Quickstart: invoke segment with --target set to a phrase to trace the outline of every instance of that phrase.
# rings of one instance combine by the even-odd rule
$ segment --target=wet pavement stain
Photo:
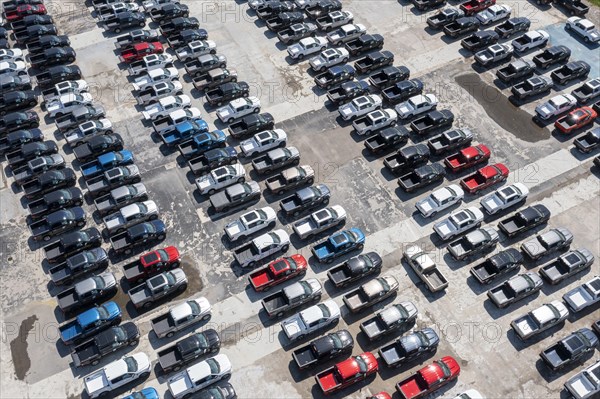
[[[22,322],[19,328],[19,333],[17,337],[10,342],[10,348],[15,370],[16,377],[20,380],[24,380],[31,366],[31,361],[27,352],[28,346],[27,338],[35,323],[39,319],[34,315],[33,315],[22,321]]]
[[[542,128],[535,124],[532,119],[530,114],[512,104],[505,95],[496,88],[483,82],[478,74],[474,73],[467,73],[455,77],[455,82],[468,92],[484,109],[487,115],[501,127],[519,139],[529,142],[536,142],[550,138],[551,132],[546,128]]]

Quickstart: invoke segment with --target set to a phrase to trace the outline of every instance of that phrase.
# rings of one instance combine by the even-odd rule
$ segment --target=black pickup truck
[[[126,29],[133,28],[142,28],[146,26],[145,15],[139,12],[131,12],[127,11],[116,14],[114,17],[107,19],[102,22],[105,29],[115,33],[119,33]]]
[[[377,50],[382,48],[384,44],[384,39],[382,35],[376,34],[365,34],[355,39],[353,39],[345,43],[344,46],[351,56],[356,56],[368,51]]]
[[[489,284],[495,279],[512,271],[519,269],[524,260],[523,256],[520,251],[514,248],[509,248],[498,253],[488,258],[470,269],[470,273],[477,281],[483,284]]]
[[[464,35],[468,33],[475,32],[479,29],[480,23],[478,19],[474,17],[461,17],[452,22],[448,24],[443,26],[443,30],[444,34],[452,38],[456,38]]]
[[[530,28],[531,22],[528,18],[524,17],[518,17],[514,18],[511,18],[499,25],[494,29],[501,39],[507,38],[518,33],[525,32]]]
[[[354,67],[358,73],[367,73],[386,66],[393,64],[394,60],[394,55],[392,52],[385,50],[379,51],[372,52],[368,54],[364,57],[359,59],[354,63]]]
[[[496,71],[496,75],[499,80],[507,84],[527,78],[533,76],[535,69],[535,64],[533,61],[525,59],[518,59],[508,64],[507,66],[500,68]]]
[[[434,110],[414,120],[410,125],[411,130],[415,133],[421,135],[426,135],[433,131],[445,128],[451,126],[454,120],[454,114],[449,110]]]
[[[159,41],[160,35],[157,30],[150,30],[136,29],[116,39],[115,45],[116,49],[121,50],[128,48],[137,43],[148,42],[152,42]]]
[[[571,54],[571,50],[567,47],[563,45],[558,45],[547,48],[541,53],[534,56],[532,60],[538,68],[544,69],[555,63],[559,63],[568,62],[570,58]]]
[[[177,50],[185,46],[189,43],[193,41],[201,40],[205,40],[209,37],[206,29],[192,28],[190,29],[185,29],[175,35],[168,38],[167,41],[170,47]]]
[[[101,358],[127,346],[136,346],[139,341],[140,333],[136,325],[132,322],[128,322],[121,325],[112,327],[100,333],[91,339],[76,346],[71,354],[72,359],[75,367],[81,367],[89,365],[95,366],[100,362]]]
[[[55,242],[44,247],[43,249],[47,261],[52,264],[60,262],[64,260],[68,257],[82,250],[99,247],[102,242],[102,237],[99,231],[94,227],[73,232],[65,235]]]
[[[552,2],[559,5],[568,10],[570,15],[575,15],[581,17],[587,14],[589,10],[589,6],[579,0],[539,0],[538,3],[545,4]]]
[[[82,251],[69,257],[63,262],[49,269],[49,274],[52,281],[55,285],[63,285],[68,284],[77,279],[94,271],[106,268],[109,262],[108,255],[104,249],[100,247]]]
[[[134,247],[145,245],[152,242],[161,241],[166,237],[166,225],[160,220],[152,220],[154,221],[145,222],[134,225],[123,232],[115,235],[110,238],[110,242],[113,250],[118,254],[123,253],[128,254],[132,252]]]
[[[389,156],[384,159],[384,166],[393,173],[395,174],[413,167],[426,163],[430,157],[430,152],[427,145],[420,143],[419,144],[403,148],[394,154]]]
[[[189,16],[189,8],[187,5],[178,3],[166,3],[161,5],[157,8],[150,10],[149,15],[151,19],[155,22],[161,23],[164,21],[169,21],[180,16],[185,18]]]
[[[13,36],[15,40],[19,46],[27,45],[35,42],[41,37],[47,35],[57,35],[57,27],[53,24],[49,24],[47,25],[35,25],[29,26],[25,29],[20,31]]]
[[[11,132],[0,138],[0,154],[4,154],[16,150],[22,146],[29,143],[42,141],[44,138],[44,136],[40,129],[31,129],[29,130],[19,130]]]
[[[397,126],[395,127],[389,127],[382,130],[376,134],[366,139],[364,143],[367,150],[374,154],[380,153],[384,151],[400,147],[407,143],[409,136],[409,131],[403,126]]]
[[[193,30],[198,29],[200,25],[198,19],[193,17],[177,17],[165,23],[161,23],[160,30],[165,37],[169,40],[180,34],[187,30]]]
[[[499,39],[499,35],[495,31],[489,30],[481,30],[483,31],[478,31],[467,37],[461,40],[461,46],[465,49],[474,52],[481,50],[490,46],[497,43]]]
[[[11,113],[10,113],[0,118],[0,136],[4,136],[8,133],[18,130],[34,128],[38,128],[40,123],[39,117],[36,111],[20,111]]]
[[[397,82],[402,81],[408,79],[410,75],[410,71],[407,67],[403,66],[398,67],[394,66],[390,66],[382,69],[382,70],[370,75],[369,80],[370,84],[378,89],[382,89],[390,86]]]
[[[70,46],[71,43],[67,35],[55,35],[47,35],[41,36],[38,40],[28,44],[26,47],[30,55],[31,54],[36,54],[44,51],[49,48],[61,47],[65,47]]]
[[[542,94],[546,95],[551,91],[554,86],[553,80],[546,76],[535,76],[515,85],[511,89],[511,93],[513,98],[520,102],[522,102],[529,98]]]
[[[77,228],[83,227],[86,223],[86,215],[84,210],[80,207],[72,207],[74,208],[61,209],[49,214],[45,217],[30,223],[29,226],[33,239],[37,241],[43,240],[48,241],[53,237]]]
[[[398,82],[394,85],[383,89],[381,93],[383,100],[393,105],[401,102],[413,96],[421,94],[423,89],[423,82],[418,79],[411,79]]]
[[[70,187],[74,185],[76,181],[76,176],[72,169],[68,168],[57,170],[50,170],[23,184],[22,187],[25,197],[31,199],[47,193],[61,188]]]
[[[330,360],[336,357],[351,355],[354,345],[354,340],[351,334],[346,330],[340,330],[326,335],[313,341],[307,345],[295,350],[292,355],[298,368],[302,370]]]
[[[360,81],[351,81],[342,83],[341,85],[332,89],[328,91],[327,96],[329,100],[335,104],[339,105],[348,102],[357,97],[363,95],[368,94],[370,90],[369,87],[370,87],[367,81],[362,80]]]
[[[73,186],[72,188],[58,189],[49,193],[44,195],[43,197],[33,201],[30,201],[27,206],[30,214],[30,218],[34,220],[44,216],[51,212],[67,207],[76,206],[81,206],[83,202],[83,195],[80,189]]]
[[[591,352],[593,353],[599,342],[598,338],[594,332],[588,328],[583,328],[574,332],[568,336],[562,339],[540,353],[541,359],[554,371],[560,370],[568,365],[579,361]]]
[[[221,344],[221,340],[218,333],[213,329],[209,329],[202,332],[197,332],[158,352],[158,361],[162,369],[163,373],[168,373],[172,371],[178,371],[184,366],[206,354],[213,354],[219,351]]]
[[[541,204],[536,204],[518,212],[512,216],[501,221],[498,224],[499,229],[509,237],[514,237],[522,233],[546,222],[550,219],[551,213],[548,208]]]
[[[249,93],[249,85],[245,82],[232,82],[226,83],[220,85],[214,89],[210,90],[205,94],[206,102],[213,106],[220,106],[226,102],[235,99],[242,97],[248,97]]]
[[[80,68],[75,65],[70,65],[66,66],[54,66],[49,68],[44,72],[35,76],[39,87],[45,89],[50,87],[57,83],[67,80],[77,80],[82,78],[82,74]]]
[[[280,207],[285,215],[297,217],[303,212],[314,207],[328,204],[331,194],[329,188],[324,184],[320,184],[315,186],[304,188],[298,191],[294,194],[281,200]]]
[[[41,142],[34,142],[23,145],[21,148],[6,154],[6,159],[14,174],[15,169],[25,164],[29,161],[35,158],[47,155],[52,155],[58,153],[58,147],[55,141],[49,140]]]
[[[12,170],[15,183],[19,185],[22,185],[43,173],[50,170],[61,169],[65,167],[65,161],[62,155],[58,154],[51,154],[49,155],[43,155],[27,161],[27,164]]]
[[[47,49],[42,52],[35,54],[29,56],[29,61],[32,67],[44,70],[52,66],[65,64],[74,62],[76,58],[76,51],[71,47],[53,47]]]
[[[434,183],[443,180],[445,173],[445,168],[440,162],[427,165],[421,166],[402,176],[398,180],[398,185],[404,190],[409,193],[413,192],[416,190]]]
[[[365,277],[380,272],[382,265],[382,258],[375,252],[369,252],[351,258],[342,264],[334,267],[327,272],[328,278],[335,287],[338,288],[344,287]]]
[[[261,131],[272,129],[274,125],[274,119],[272,115],[268,113],[263,113],[261,114],[254,114],[243,117],[242,119],[229,125],[228,130],[231,136],[237,139],[246,137]]]
[[[73,149],[73,153],[78,161],[83,162],[91,161],[96,157],[111,151],[121,151],[123,148],[123,140],[117,134],[108,134],[104,135],[98,135],[90,139],[86,142],[80,144]]]

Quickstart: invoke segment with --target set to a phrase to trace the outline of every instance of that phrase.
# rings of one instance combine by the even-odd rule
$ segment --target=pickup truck
[[[30,200],[55,190],[73,186],[76,182],[76,176],[72,169],[68,168],[57,170],[50,170],[41,174],[29,181],[23,184],[22,187],[25,197]]]
[[[48,241],[53,237],[77,228],[83,227],[86,223],[86,215],[84,210],[80,207],[74,207],[70,208],[58,210],[36,221],[32,221],[29,225],[33,240],[38,241],[43,240]]]
[[[0,118],[0,136],[4,136],[8,133],[10,133],[18,129],[23,129],[38,128],[40,123],[39,122],[39,115],[34,111],[22,111],[20,112],[16,112],[10,113]]]
[[[323,184],[298,190],[295,194],[281,200],[280,207],[283,212],[286,216],[291,216],[296,217],[306,210],[322,205],[327,205],[331,194],[329,188]]]
[[[392,52],[385,50],[381,51],[377,51],[369,53],[366,56],[355,61],[354,66],[358,73],[367,73],[374,70],[393,64],[394,60],[394,55]]]
[[[591,266],[594,261],[594,256],[590,251],[584,248],[580,248],[580,249],[567,252],[551,262],[543,266],[540,270],[540,275],[544,278],[551,284],[557,284],[567,278]]]
[[[564,385],[567,392],[576,399],[593,399],[600,391],[600,378],[597,377],[600,372],[600,359],[593,364],[587,367],[567,380]]]
[[[517,84],[512,87],[511,91],[513,98],[521,102],[531,97],[537,96],[541,94],[545,95],[549,94],[553,87],[554,87],[554,83],[550,77],[542,76],[537,76],[528,79],[525,81]]]
[[[360,329],[370,342],[376,341],[398,330],[406,328],[414,323],[418,315],[418,311],[415,305],[410,301],[404,301],[393,305],[379,312],[375,315],[360,324]]]
[[[111,301],[105,303],[101,306],[90,309],[81,313],[74,319],[61,325],[58,329],[61,339],[65,345],[69,345],[74,344],[92,335],[94,335],[112,326],[116,326],[121,322],[122,314],[118,305],[115,302]]]
[[[74,311],[90,304],[100,302],[104,299],[112,296],[118,291],[118,284],[114,274],[109,272],[107,272],[90,277],[77,283],[72,287],[58,293],[56,297],[58,306],[65,315],[70,314]]]
[[[261,114],[255,114],[246,116],[240,120],[229,125],[228,130],[232,137],[238,139],[243,138],[264,130],[272,129],[274,125],[274,119],[272,115],[268,113],[263,113]]]
[[[533,61],[520,58],[508,64],[507,66],[500,68],[496,71],[496,75],[499,80],[507,84],[527,78],[528,78],[534,75],[536,65]]]
[[[83,193],[77,188],[68,188],[64,189],[57,189],[45,195],[41,198],[29,202],[27,206],[31,219],[34,220],[38,219],[54,211],[68,207],[75,206],[81,206],[83,203]]]
[[[384,158],[384,166],[392,173],[396,174],[413,167],[426,163],[430,157],[430,152],[427,145],[420,143],[413,146],[408,146],[401,149],[389,156]]]
[[[272,318],[280,318],[287,312],[307,303],[320,301],[323,289],[321,285],[317,279],[313,278],[294,283],[275,293],[269,295],[262,299],[261,303],[263,309],[268,316]]]
[[[577,130],[594,123],[592,122],[597,118],[598,114],[595,109],[585,106],[583,107],[574,109],[566,115],[561,117],[555,121],[554,126],[557,130],[564,134],[570,134]]]
[[[600,277],[596,276],[587,282],[579,286],[563,295],[563,299],[571,311],[576,313],[600,301]]]
[[[224,212],[241,205],[254,200],[255,201],[261,196],[260,186],[254,180],[242,183],[238,183],[228,187],[224,190],[211,195],[209,200],[214,212]]]
[[[208,33],[205,29],[195,28],[186,28],[173,33],[173,35],[167,37],[167,42],[172,49],[177,50],[187,45],[187,43],[198,40],[204,40],[208,39]]]
[[[265,20],[267,20],[275,15],[279,14],[279,13],[292,11],[296,9],[296,5],[291,1],[266,1],[261,4],[256,6],[254,10],[258,18]]]
[[[541,290],[543,282],[540,276],[534,272],[526,272],[526,273],[515,276],[488,291],[487,295],[491,302],[499,308],[504,308],[516,302],[534,294]]]
[[[583,104],[583,105],[587,104],[600,95],[600,78],[594,78],[584,83],[572,91],[571,95],[577,99],[578,103]]]
[[[176,125],[182,122],[191,120],[200,119],[202,115],[199,109],[195,107],[191,107],[189,108],[177,109],[167,114],[166,116],[153,120],[152,123],[154,130],[159,134],[169,131],[174,130]]]
[[[455,259],[459,261],[469,258],[481,252],[493,249],[499,240],[498,232],[494,229],[485,225],[484,227],[468,233],[464,236],[448,244],[447,249],[451,256]]]
[[[378,372],[378,365],[377,360],[373,354],[369,352],[365,352],[357,356],[354,356],[339,363],[334,366],[316,374],[315,379],[318,385],[325,394],[329,394],[333,392],[354,384],[365,379]]]
[[[343,301],[350,312],[357,313],[386,299],[396,294],[398,290],[399,286],[397,279],[389,275],[384,275],[386,276],[377,277],[362,285],[358,288],[348,293],[343,296]]]
[[[130,289],[128,295],[132,303],[137,309],[141,308],[148,309],[152,307],[156,302],[161,300],[166,297],[178,294],[182,292],[187,288],[188,282],[187,277],[182,269],[176,268],[169,271],[163,272],[147,280],[143,283]]]
[[[132,45],[139,43],[146,42],[154,42],[160,40],[160,34],[158,30],[153,29],[149,30],[137,29],[117,38],[115,45],[116,49],[119,50],[132,47]]]
[[[278,31],[277,34],[278,39],[284,44],[288,45],[295,41],[297,41],[310,36],[316,36],[317,27],[318,26],[312,23],[303,22],[299,23],[295,23],[287,28]]]
[[[460,129],[456,129],[447,131],[435,136],[428,140],[427,145],[431,153],[435,155],[439,155],[470,145],[473,138],[473,134],[471,130],[467,128]]]
[[[252,164],[253,169],[259,174],[266,174],[274,171],[288,165],[297,165],[300,160],[300,154],[296,147],[286,147],[284,148],[277,148],[268,152],[264,155],[253,159]]]
[[[265,181],[267,189],[273,194],[280,195],[291,189],[305,184],[312,185],[314,182],[314,170],[308,165],[301,165],[286,169],[279,173],[266,179]]]
[[[518,212],[512,216],[501,221],[498,224],[499,229],[509,237],[513,237],[523,233],[537,226],[547,222],[550,219],[551,213],[548,208],[541,204],[536,204]]]
[[[164,248],[152,251],[141,256],[135,261],[128,263],[123,266],[124,275],[129,283],[141,283],[145,280],[158,274],[179,267],[180,263],[180,254],[176,247],[172,246],[169,246]]]
[[[557,342],[540,353],[540,358],[554,371],[558,371],[566,366],[580,361],[591,352],[593,353],[599,342],[598,338],[594,332],[588,328],[582,328]]]
[[[168,373],[172,371],[179,371],[182,367],[207,354],[213,354],[219,351],[221,344],[221,339],[218,333],[213,329],[209,329],[202,332],[197,332],[181,340],[169,347],[158,352],[158,361],[162,369],[163,373]]]
[[[309,216],[294,223],[292,227],[294,231],[300,239],[306,239],[331,228],[336,227],[344,223],[346,219],[346,213],[342,206],[336,205],[314,212]]]
[[[70,46],[71,43],[67,35],[46,34],[39,37],[35,40],[27,44],[26,47],[30,54],[35,54],[43,51],[48,48],[57,47],[63,47]]]
[[[449,284],[447,279],[438,268],[436,264],[427,253],[422,250],[418,245],[411,245],[403,252],[403,258],[411,267],[417,275],[427,286],[431,292],[437,292],[445,289]]]
[[[473,15],[481,11],[483,11],[495,4],[496,4],[496,0],[469,0],[465,2],[460,4],[460,9],[468,16]]]
[[[409,193],[411,193],[418,189],[439,181],[443,180],[445,173],[444,167],[439,163],[434,163],[429,165],[421,166],[402,176],[398,180],[398,185],[404,190]]]
[[[511,326],[513,330],[522,340],[526,340],[547,330],[552,327],[564,322],[569,315],[569,311],[562,301],[555,300],[550,303],[545,304],[512,321]]]
[[[285,253],[289,248],[290,241],[288,233],[284,229],[280,229],[267,233],[266,233],[254,239],[250,242],[234,249],[233,252],[234,257],[237,262],[242,268],[249,267],[253,267],[260,261],[278,252]]]
[[[423,328],[425,329],[415,331],[398,339],[391,343],[382,347],[378,351],[379,357],[388,368],[397,368],[402,366],[417,358],[434,353],[437,349],[439,342],[439,335],[431,328]]]
[[[429,365],[422,368],[414,374],[404,379],[396,384],[396,388],[402,399],[415,399],[423,397],[437,390],[458,378],[460,371],[460,366],[456,360],[451,356],[447,356]]]
[[[138,12],[125,11],[117,14],[112,17],[103,20],[102,24],[105,29],[110,32],[119,33],[126,29],[133,28],[142,28],[146,26],[145,15],[144,13]]]
[[[327,69],[323,72],[315,76],[314,81],[317,86],[328,90],[334,87],[344,83],[351,80],[356,76],[356,72],[352,66],[344,64],[345,65],[339,65],[333,66]]]
[[[127,183],[138,183],[142,180],[137,166],[133,164],[130,165],[120,166],[110,169],[99,176],[94,177],[86,181],[86,185],[89,192],[92,197],[98,197],[107,193],[112,189]]]
[[[488,67],[498,63],[504,62],[511,59],[513,54],[513,49],[511,45],[507,44],[496,43],[486,48],[475,53],[474,59],[477,65],[484,67]]]
[[[93,248],[79,252],[67,258],[64,262],[50,268],[48,272],[53,283],[58,286],[70,283],[74,280],[88,274],[93,271],[106,268],[109,262],[108,255],[104,249],[100,248]]]
[[[143,42],[134,44],[132,47],[122,50],[119,57],[120,61],[129,64],[133,63],[133,62],[142,60],[145,56],[155,54],[161,54],[165,51],[161,43],[157,41],[153,42]]]
[[[453,38],[457,38],[464,35],[472,32],[476,32],[480,26],[480,21],[475,17],[461,17],[443,26],[443,31],[446,36]]]
[[[76,80],[70,81],[66,81],[60,82],[49,88],[45,89],[41,92],[43,99],[44,103],[61,97],[66,94],[79,94],[83,93],[88,92],[89,88],[88,83],[84,80]]]
[[[65,66],[54,66],[49,68],[44,72],[35,76],[38,84],[41,89],[45,89],[50,87],[56,84],[66,80],[80,80],[82,76],[81,71],[79,67],[75,65],[69,65]]]
[[[64,133],[82,123],[87,121],[100,119],[105,117],[105,109],[101,106],[97,104],[89,104],[78,107],[69,114],[67,114],[55,119],[55,124],[59,132]]]
[[[84,377],[84,387],[87,397],[91,399],[97,398],[101,396],[106,397],[112,396],[112,392],[125,385],[139,379],[144,380],[150,375],[151,369],[151,363],[149,358],[144,352],[139,352],[132,355],[127,355],[120,359],[114,361]]]
[[[159,135],[164,144],[170,147],[174,146],[191,139],[192,143],[195,145],[194,137],[198,137],[204,133],[208,133],[208,124],[202,119],[197,119],[193,120],[189,120],[181,122],[174,126],[173,130],[169,130],[159,133]],[[224,133],[221,131],[215,131],[208,134],[213,141],[219,141],[220,138],[224,137]],[[224,139],[220,143],[225,144]],[[196,155],[197,151],[191,153]]]
[[[583,2],[579,0],[539,0],[544,4],[549,3],[547,2],[552,2],[559,5],[568,10],[570,15],[582,17],[589,12],[589,6]]]
[[[206,92],[205,96],[206,102],[212,106],[220,106],[226,102],[236,99],[240,97],[247,97],[249,93],[250,86],[245,82],[227,82],[222,84],[221,84],[215,88]]]
[[[270,290],[272,287],[281,283],[299,276],[301,277],[305,275],[308,265],[306,260],[301,254],[295,254],[288,257],[283,257],[272,262],[266,267],[251,273],[248,278],[250,283],[255,290],[261,292]]]
[[[266,207],[254,210],[244,213],[237,219],[227,224],[224,229],[228,239],[232,242],[242,240],[255,233],[266,228],[272,228],[275,226],[276,218],[276,212],[270,207]]]
[[[587,62],[583,61],[572,61],[556,69],[552,72],[550,76],[555,83],[562,85],[564,85],[573,80],[580,79],[586,79],[590,72],[591,66]]]
[[[75,128],[64,133],[64,138],[71,148],[74,148],[83,143],[89,142],[93,137],[101,135],[108,135],[113,134],[113,129],[112,122],[105,118],[88,121],[80,124]]]
[[[225,56],[221,54],[205,54],[189,61],[184,63],[184,67],[187,73],[190,77],[195,78],[201,77],[211,70],[218,68],[226,68],[227,64],[227,60]]]
[[[194,158],[206,153],[207,151],[219,148],[224,148],[226,145],[226,136],[224,132],[220,130],[215,130],[211,132],[206,132],[194,135],[193,137],[179,144],[178,147],[180,154],[186,159]]]
[[[124,185],[111,190],[108,194],[99,197],[94,200],[94,204],[100,216],[102,217],[119,208],[130,204],[134,202],[144,201],[148,200],[148,195],[146,187],[143,183],[136,183],[131,185]]]
[[[184,63],[205,54],[216,54],[217,47],[215,42],[210,40],[196,40],[188,43],[184,46],[180,48],[176,51],[176,55],[179,60]]]
[[[542,234],[538,235],[533,239],[521,244],[521,249],[528,258],[535,261],[555,251],[560,251],[568,249],[572,242],[574,237],[572,233],[566,228],[561,227],[557,228],[554,228]]]
[[[429,218],[446,209],[462,202],[464,198],[464,192],[457,184],[454,184],[444,187],[433,192],[427,197],[418,201],[415,205],[416,208],[424,218]]]
[[[136,325],[132,322],[127,322],[122,325],[110,327],[92,338],[76,346],[71,354],[72,359],[75,367],[81,367],[89,365],[95,366],[99,364],[102,358],[111,354],[118,350],[128,346],[132,347],[137,345],[140,337],[140,333]]]
[[[123,150],[116,152],[109,152],[98,156],[95,160],[82,164],[80,167],[82,175],[85,179],[89,179],[99,175],[112,168],[132,164],[134,161],[133,153],[128,150]]]
[[[50,264],[54,264],[64,260],[69,256],[83,250],[98,247],[102,243],[102,238],[98,230],[94,227],[74,232],[65,235],[55,242],[46,246],[43,248],[46,259]]]
[[[486,259],[482,262],[474,266],[470,269],[470,273],[480,284],[489,284],[494,280],[515,270],[519,269],[524,260],[523,256],[516,248],[508,248]]]
[[[504,181],[507,179],[509,172],[508,168],[502,163],[496,163],[496,164],[485,166],[473,173],[461,179],[460,184],[463,189],[470,194],[474,195],[487,188],[493,185]]]
[[[465,148],[461,150],[457,153],[447,157],[444,160],[444,164],[451,172],[455,173],[474,166],[490,159],[491,153],[490,149],[485,144],[478,144],[478,145]]]
[[[412,4],[414,5],[417,10],[424,11],[433,8],[435,8],[446,3],[446,0],[411,0]]]
[[[316,2],[311,5],[306,6],[304,9],[305,13],[311,18],[315,20],[324,15],[333,11],[338,11],[342,9],[342,5],[341,1],[335,0],[321,0],[323,1]]]
[[[316,19],[316,23],[320,31],[321,30],[327,32],[333,29],[353,22],[354,18],[353,14],[350,11],[340,10],[330,12],[325,15],[321,16]]]
[[[13,34],[13,38],[19,47],[34,43],[38,41],[40,37],[47,35],[56,35],[58,32],[57,27],[53,24],[48,24],[46,25],[36,25],[28,26],[27,28]]]
[[[199,29],[200,24],[198,19],[194,17],[177,17],[165,23],[163,22],[160,26],[160,31],[168,40],[181,34],[187,30],[195,30]]]
[[[400,147],[407,143],[409,136],[408,130],[403,126],[387,127],[376,134],[366,139],[364,143],[366,149],[375,154],[395,148]]]
[[[191,398],[194,393],[199,391],[204,388],[217,382],[226,380],[231,377],[232,365],[228,357],[223,354],[219,354],[208,359],[192,365],[180,372],[167,379],[167,386],[171,398],[176,399]],[[235,391],[230,383],[223,383],[202,391],[195,397],[201,397],[206,395],[220,397],[228,397],[235,396]]]
[[[495,31],[491,30],[483,30],[481,31],[477,31],[472,34],[461,40],[461,45],[464,49],[472,52],[476,52],[497,43],[499,39],[499,35]]]
[[[355,119],[352,125],[356,134],[361,136],[366,134],[375,132],[386,127],[392,127],[398,119],[397,114],[394,109],[388,108],[383,109],[378,109],[370,112],[362,117]]]
[[[34,142],[23,145],[21,148],[5,155],[10,167],[13,172],[19,167],[26,164],[28,161],[40,156],[53,155],[58,152],[58,147],[55,141],[51,140],[40,142]]]
[[[344,287],[369,275],[379,273],[382,266],[382,258],[375,252],[370,252],[368,253],[359,255],[350,259],[342,264],[331,269],[327,272],[328,278],[335,287],[339,288]]]
[[[128,65],[127,69],[129,76],[138,76],[149,72],[156,69],[168,68],[172,67],[174,59],[171,55],[164,53],[160,54],[152,54],[144,56],[141,60],[135,61]]]
[[[211,306],[208,300],[202,296],[197,298],[188,300],[173,307],[165,313],[151,320],[152,329],[157,337],[161,338],[165,337],[170,338],[177,332],[201,320],[207,320],[210,318]]]
[[[345,48],[351,56],[357,56],[368,51],[379,50],[383,47],[384,43],[384,39],[382,35],[376,34],[363,34],[363,35],[355,39],[349,41],[344,44]]]
[[[342,83],[339,87],[336,87],[328,91],[327,96],[330,101],[336,105],[340,105],[352,100],[357,97],[369,94],[369,83],[363,80],[361,81],[351,81]]]
[[[430,29],[437,30],[441,30],[444,26],[449,24],[455,21],[460,18],[465,16],[464,11],[458,8],[454,7],[447,7],[439,12],[430,16],[426,20],[427,24]]]
[[[149,200],[147,201],[134,203],[123,207],[117,211],[103,218],[103,222],[109,235],[122,232],[128,227],[134,224],[158,218],[159,213],[157,205],[154,201]]]
[[[334,259],[347,253],[355,250],[359,251],[363,249],[365,240],[365,234],[358,228],[350,228],[352,229],[342,231],[330,236],[327,240],[316,245],[311,249],[312,253],[318,262],[323,263],[332,263]]]
[[[370,75],[369,80],[372,86],[381,89],[388,87],[397,82],[402,81],[408,79],[410,75],[410,71],[407,67],[403,66],[398,67],[394,66],[390,66],[384,68],[380,71]]]
[[[125,231],[110,237],[110,243],[114,252],[118,254],[122,253],[129,254],[133,251],[133,248],[141,245],[145,245],[157,241],[162,241],[166,235],[166,226],[160,219],[148,222],[143,222],[130,227]]]
[[[336,357],[345,356],[351,354],[354,344],[354,340],[351,334],[346,330],[340,330],[321,337],[302,347],[297,349],[292,352],[292,356],[296,364],[300,370],[304,370],[308,368],[330,360]]]
[[[21,147],[25,144],[33,142],[38,142],[43,141],[44,137],[43,133],[38,129],[32,129],[28,130],[17,130],[9,133],[0,138],[0,154],[5,154],[12,151],[16,150]]]
[[[538,68],[544,69],[555,63],[565,63],[569,61],[571,53],[571,50],[567,47],[563,45],[559,45],[546,48],[544,51],[534,56],[532,60]]]
[[[21,185],[41,174],[49,170],[58,169],[62,169],[65,165],[65,161],[62,155],[58,154],[53,154],[49,155],[46,155],[34,158],[28,161],[27,164],[12,170],[15,183]]]
[[[536,30],[527,32],[521,36],[513,40],[511,44],[515,52],[523,53],[528,51],[537,47],[543,47],[547,44],[549,39],[549,35],[546,31],[540,30]]]
[[[240,143],[240,149],[244,157],[250,158],[256,154],[263,153],[277,147],[285,147],[287,139],[287,135],[283,129],[276,129],[274,130],[266,130],[256,134],[252,137]]]
[[[95,8],[96,14],[95,16],[101,21],[109,20],[115,17],[119,14],[129,12],[134,12],[138,11],[139,7],[135,2],[116,2],[112,4],[108,4],[101,6]]]
[[[187,5],[178,3],[165,3],[156,8],[149,11],[149,15],[151,19],[155,22],[162,23],[178,17],[184,17],[184,18],[189,16],[189,8]]]
[[[159,82],[151,85],[144,89],[139,91],[136,95],[137,103],[140,105],[145,105],[153,104],[157,102],[161,99],[166,97],[173,96],[181,95],[183,92],[182,85],[179,81],[175,80],[176,81]]]
[[[426,115],[414,120],[410,125],[411,130],[415,133],[420,135],[424,135],[436,130],[444,128],[451,126],[454,120],[454,115],[451,111],[447,110],[435,110],[427,113]]]
[[[266,20],[266,24],[267,28],[273,32],[277,32],[284,29],[289,27],[296,23],[301,23],[304,19],[304,13],[297,11],[292,12],[283,12],[273,16]]]
[[[165,68],[158,68],[150,70],[133,79],[132,88],[137,91],[136,96],[139,97],[143,96],[148,88],[160,82],[171,82],[179,80],[179,73],[177,68],[171,67]],[[140,101],[138,98],[138,102]]]
[[[496,33],[498,33],[501,39],[505,39],[515,34],[528,31],[532,21],[525,17],[517,17],[515,18],[511,18],[499,25],[494,29]]]
[[[201,91],[211,90],[212,89],[226,83],[233,83],[237,82],[238,76],[237,70],[230,68],[223,68],[217,67],[210,70],[205,73],[199,75],[192,78],[192,83],[196,89],[196,90]],[[214,100],[214,93],[212,93],[213,97]]]
[[[54,47],[48,49],[41,53],[30,55],[29,60],[31,67],[36,68],[40,70],[44,70],[51,66],[66,64],[74,62],[76,57],[76,53],[74,49],[70,47]]]

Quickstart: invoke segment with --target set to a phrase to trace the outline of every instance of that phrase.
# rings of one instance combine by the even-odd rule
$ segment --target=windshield
[[[118,342],[122,342],[126,341],[127,337],[127,335],[123,328],[121,327],[114,327],[113,330]]]
[[[368,368],[366,363],[364,361],[360,356],[356,356],[358,357],[355,357],[355,361],[356,361],[358,366],[361,373],[365,373],[366,372]]]
[[[94,277],[92,277],[92,278],[95,283],[97,289],[102,289],[106,286],[105,282],[102,277],[96,276]]]
[[[98,313],[101,319],[106,319],[109,317],[109,313],[104,306],[101,306],[97,308]]]
[[[215,360],[211,359],[209,359],[206,361],[210,368],[211,374],[215,374],[219,373],[220,369],[218,364]]]
[[[176,279],[173,273],[169,272],[165,274],[166,278],[166,279],[169,285],[171,285],[175,284],[176,280]]]
[[[194,301],[189,301],[187,302],[191,309],[192,313],[192,314],[196,315],[200,313],[200,308],[198,304]]]
[[[134,358],[130,356],[123,359],[127,366],[127,371],[131,373],[137,371],[137,367],[138,367],[137,363]]]

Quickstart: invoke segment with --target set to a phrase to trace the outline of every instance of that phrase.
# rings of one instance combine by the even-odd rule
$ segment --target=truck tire
[[[357,247],[358,250],[362,250],[364,248],[364,244],[359,244]]]
[[[304,334],[300,334],[294,341],[299,341],[304,339],[305,337],[305,335]]]
[[[133,347],[137,345],[138,345],[139,341],[139,340],[136,339],[136,340],[131,341],[129,344],[129,346]]]
[[[103,391],[105,392],[100,393],[98,397],[101,398],[108,398],[110,395],[111,394],[107,391]]]
[[[118,27],[114,29],[113,32],[119,34],[121,31],[122,30]]]
[[[174,332],[170,332],[166,334],[165,337],[167,338],[171,338],[173,337],[175,333]]]
[[[283,252],[287,252],[289,248],[289,245],[284,245],[281,250]]]
[[[145,379],[149,377],[150,373],[151,372],[144,372],[144,373],[140,375],[141,380],[142,379]]]
[[[166,239],[165,238],[165,234],[164,233],[159,235],[158,234],[157,238],[159,241],[162,240]]]
[[[209,314],[206,315],[201,318],[201,320],[206,321],[210,319],[211,317],[211,315]]]
[[[284,314],[284,312],[282,311],[280,312],[279,312],[274,316],[277,318],[279,318],[283,316]]]
[[[142,307],[144,309],[148,309],[152,307],[153,305],[153,301],[149,301],[145,303],[144,303]]]
[[[100,360],[98,359],[91,362],[92,367],[93,366],[95,366],[99,364],[100,362]]]

